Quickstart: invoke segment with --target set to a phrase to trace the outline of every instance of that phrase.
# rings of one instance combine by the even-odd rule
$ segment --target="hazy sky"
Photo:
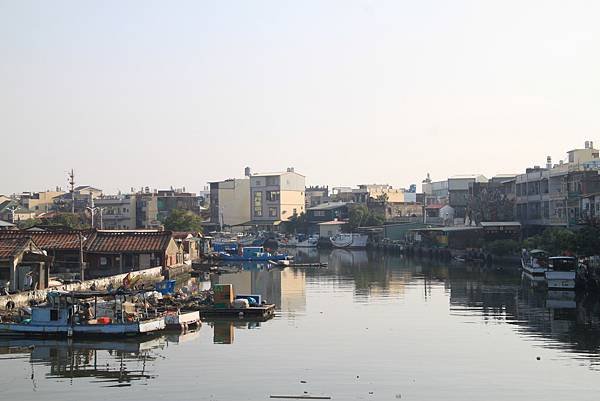
[[[435,180],[455,174],[478,172],[488,175],[522,171],[529,165],[544,164],[546,154],[558,161],[570,148],[581,147],[586,139],[600,141],[600,1],[533,1],[529,0],[309,1],[50,1],[0,0],[0,193],[40,190],[66,184],[66,170],[74,167],[80,184],[92,184],[109,192],[147,185],[153,187],[185,186],[192,190],[202,189],[206,182],[242,175],[246,164],[256,172],[282,170],[289,166],[306,175],[308,184],[345,185],[376,182],[402,186],[420,182],[428,171]]]

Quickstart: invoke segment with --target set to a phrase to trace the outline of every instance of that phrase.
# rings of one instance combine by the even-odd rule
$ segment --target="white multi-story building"
[[[305,212],[305,176],[295,172],[293,168],[289,168],[284,172],[274,173],[254,174],[250,176],[250,200],[251,206],[250,210],[252,223],[256,226],[266,226],[271,227],[279,225],[281,222],[289,220],[293,215],[299,215]]]

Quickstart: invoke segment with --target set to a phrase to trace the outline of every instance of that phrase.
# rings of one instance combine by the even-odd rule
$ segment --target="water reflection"
[[[549,339],[542,345],[553,348],[561,348],[576,352],[597,353],[600,349],[600,296],[593,294],[577,294],[573,291],[543,291],[532,287],[522,279],[520,269],[515,266],[491,266],[484,267],[433,261],[424,259],[412,259],[401,256],[350,250],[334,250],[304,259],[298,258],[300,262],[327,262],[329,267],[322,269],[305,269],[307,279],[314,279],[320,284],[332,280],[340,284],[352,285],[355,302],[364,303],[379,299],[402,298],[407,288],[421,288],[424,300],[429,297],[433,288],[442,286],[449,296],[450,314],[458,318],[480,316],[484,322],[495,322],[513,325],[518,332],[528,337]]]
[[[31,369],[31,379],[34,389],[40,374],[47,379],[70,379],[70,382],[81,379],[92,379],[106,387],[130,386],[135,381],[146,381],[156,377],[147,367],[148,362],[155,361],[159,356],[158,352],[166,347],[169,342],[178,343],[198,339],[198,332],[191,332],[182,335],[174,334],[158,337],[145,337],[134,339],[107,341],[60,340],[40,339],[0,339],[0,359],[28,358]],[[46,366],[50,369],[39,369]]]
[[[236,294],[260,294],[267,303],[275,304],[277,309],[283,312],[299,312],[304,311],[306,304],[305,283],[305,272],[300,270],[294,269],[269,268],[260,264],[244,263],[244,270],[237,273],[217,275],[211,275],[211,284],[232,284]]]

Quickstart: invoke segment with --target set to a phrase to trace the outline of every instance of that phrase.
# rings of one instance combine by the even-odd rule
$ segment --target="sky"
[[[94,185],[108,193],[146,186],[154,188],[183,187],[198,192],[210,181],[243,176],[245,165],[255,172],[280,171],[292,166],[307,177],[307,184],[336,186],[383,182],[401,188],[421,181],[429,171],[434,181],[464,173],[517,173],[532,165],[544,165],[547,154],[557,163],[570,149],[581,148],[587,139],[600,143],[600,30],[598,1],[509,0],[495,1],[468,0],[372,1],[336,0],[268,1],[56,1],[0,0],[0,194],[66,187],[68,169],[74,168],[77,184]]]

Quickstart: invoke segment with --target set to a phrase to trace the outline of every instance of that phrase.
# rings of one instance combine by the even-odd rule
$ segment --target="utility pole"
[[[104,208],[96,208],[99,210],[100,216],[100,230],[103,230],[103,214]]]
[[[85,266],[83,248],[83,244],[84,238],[80,230],[78,234],[79,238],[79,242],[80,248],[79,246],[80,256],[79,254],[80,260],[80,280],[83,282],[85,279]]]
[[[15,207],[7,207],[7,208],[11,213],[11,223],[13,223],[14,225],[15,220],[14,216],[15,212],[18,208],[18,206],[13,206]]]
[[[74,192],[75,180],[74,170],[72,168],[68,176],[68,184],[70,185],[71,199],[72,200],[71,211],[74,215],[75,211],[75,196]]]
[[[98,207],[94,207],[94,199],[92,195],[91,198],[91,207],[87,206],[86,209],[88,209],[90,211],[91,219],[91,227],[94,228],[94,215],[96,211],[96,210],[100,209]]]

